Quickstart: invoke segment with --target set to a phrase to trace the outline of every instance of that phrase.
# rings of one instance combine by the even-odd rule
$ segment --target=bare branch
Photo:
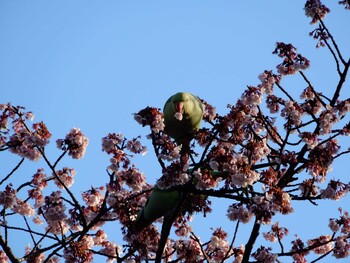
[[[1,180],[0,185],[2,185],[5,181],[9,179],[12,174],[21,166],[24,161],[25,158],[22,158],[20,162],[16,165],[8,175],[4,177],[5,178]]]

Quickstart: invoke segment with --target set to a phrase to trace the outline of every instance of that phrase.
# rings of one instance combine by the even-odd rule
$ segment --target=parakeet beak
[[[174,103],[175,105],[175,109],[177,113],[183,113],[183,106],[184,106],[183,102],[178,102]]]

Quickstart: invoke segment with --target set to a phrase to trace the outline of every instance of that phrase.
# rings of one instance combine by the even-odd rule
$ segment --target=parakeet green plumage
[[[198,130],[204,113],[204,105],[197,97],[189,93],[183,92],[179,92],[169,98],[165,104],[163,109],[164,117],[165,131],[170,137],[174,138],[177,144],[182,146],[182,150],[189,152],[189,144],[193,136],[194,131]],[[157,219],[170,213],[175,208],[177,203],[180,199],[182,193],[180,191],[167,189],[162,190],[156,185],[142,210],[138,214],[136,219],[133,223],[131,228],[134,233],[140,232],[144,228],[152,224]]]
[[[179,92],[170,97],[167,101],[164,106],[163,112],[164,116],[165,132],[174,139],[178,145],[182,144],[184,147],[188,147],[190,141],[193,137],[193,132],[199,129],[204,112],[204,106],[202,102],[195,96],[189,93],[185,92]]]
[[[174,190],[167,189],[161,190],[156,184],[152,192],[145,205],[142,209],[138,214],[136,219],[133,224],[134,231],[137,232],[141,231],[144,228],[150,225],[157,219],[168,214],[175,208],[177,203],[181,196],[181,192]]]

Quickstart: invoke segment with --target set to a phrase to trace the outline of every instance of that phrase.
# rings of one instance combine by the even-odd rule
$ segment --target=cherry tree
[[[132,231],[132,224],[149,197],[154,186],[146,181],[146,177],[133,162],[134,156],[146,153],[146,148],[138,135],[131,139],[126,138],[120,133],[110,133],[102,139],[102,150],[111,158],[105,173],[105,185],[92,187],[81,193],[71,191],[76,171],[73,167],[59,167],[64,158],[80,159],[84,156],[89,140],[79,128],[72,128],[64,138],[55,141],[60,151],[58,157],[51,160],[44,149],[50,143],[51,133],[44,122],[34,122],[32,113],[24,108],[7,103],[0,106],[0,151],[20,156],[21,160],[13,166],[8,174],[1,174],[0,203],[1,207],[0,262],[93,262],[96,257],[103,258],[108,262],[272,262],[278,262],[287,258],[294,262],[306,262],[311,255],[315,258],[312,262],[326,260],[330,257],[339,258],[348,257],[350,252],[350,214],[345,210],[339,208],[339,214],[330,216],[327,233],[305,240],[295,237],[290,244],[284,241],[290,230],[275,220],[277,215],[291,215],[295,201],[316,204],[324,199],[338,200],[344,197],[350,189],[349,181],[326,177],[334,161],[350,153],[349,146],[339,142],[350,134],[350,124],[346,119],[350,106],[350,98],[340,99],[350,64],[350,59],[344,57],[341,49],[326,24],[325,17],[330,10],[318,0],[307,0],[304,8],[305,14],[316,27],[309,35],[316,40],[316,48],[326,48],[332,56],[335,67],[334,73],[338,79],[337,85],[324,94],[319,92],[305,72],[310,66],[310,61],[291,44],[278,41],[272,52],[281,59],[275,70],[266,70],[259,75],[259,83],[254,86],[248,86],[236,103],[228,106],[227,114],[221,115],[215,112],[215,108],[202,98],[205,110],[203,127],[195,132],[189,153],[183,154],[178,146],[164,131],[163,115],[160,109],[148,106],[134,115],[135,120],[149,131],[147,138],[151,141],[153,148],[150,152],[156,156],[163,173],[156,184],[159,188],[177,190],[182,194],[171,212],[150,226],[138,232]],[[210,239],[203,241],[200,234],[193,230],[194,215],[200,214],[204,216],[217,208],[210,202],[215,198],[230,201],[226,214],[219,219],[231,221],[235,224],[234,229],[208,229]],[[34,161],[41,160],[45,167],[38,167],[36,173],[17,182],[12,180],[25,160]],[[296,98],[284,85],[283,80],[290,77],[299,77],[304,87]],[[32,244],[27,245],[17,241],[18,246],[23,246],[23,253],[19,255],[12,250],[13,233],[20,233],[29,237]],[[109,238],[104,225],[111,222],[120,227],[123,243],[117,243]],[[244,244],[240,244],[236,241],[243,225],[249,226],[251,230]],[[350,1],[338,1],[346,9],[350,9]],[[269,231],[261,232],[261,228],[268,226]],[[257,242],[260,235],[265,242]],[[13,222],[25,222],[20,226]]]

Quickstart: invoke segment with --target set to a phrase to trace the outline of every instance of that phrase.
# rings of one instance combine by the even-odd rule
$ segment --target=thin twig
[[[200,239],[193,233],[195,232],[191,232],[192,237],[191,238],[195,241],[197,242],[201,249],[201,251],[205,259],[208,263],[210,263],[210,260],[207,254],[204,249],[203,245],[201,244]]]
[[[337,52],[338,56],[344,65],[346,65],[346,62],[342,56],[342,55],[339,48],[338,47],[338,46],[332,35],[329,31],[325,24],[324,23],[322,19],[319,19],[319,21],[323,28],[326,30],[327,34],[331,40],[333,45],[334,45],[335,49]]]
[[[313,87],[313,86],[310,81],[306,76],[303,71],[302,72],[300,69],[299,74],[302,76],[304,80],[308,85],[311,89],[313,93],[317,99],[322,105],[322,106],[326,108],[326,105],[320,97]]]
[[[350,58],[346,64],[345,62],[345,66],[343,72],[340,77],[340,79],[336,88],[334,95],[330,104],[333,108],[338,99],[340,95],[340,92],[342,88],[344,83],[345,83],[348,70],[350,66]]]
[[[1,186],[3,182],[4,183],[7,179],[9,179],[10,176],[20,167],[23,162],[24,162],[25,158],[22,158],[21,160],[13,169],[5,178],[1,180],[0,184]]]
[[[228,250],[225,256],[222,260],[221,263],[225,263],[223,262],[230,257],[231,257],[230,252],[233,249],[235,240],[236,240],[237,235],[240,221],[238,220],[236,224],[236,225],[233,237]]]

